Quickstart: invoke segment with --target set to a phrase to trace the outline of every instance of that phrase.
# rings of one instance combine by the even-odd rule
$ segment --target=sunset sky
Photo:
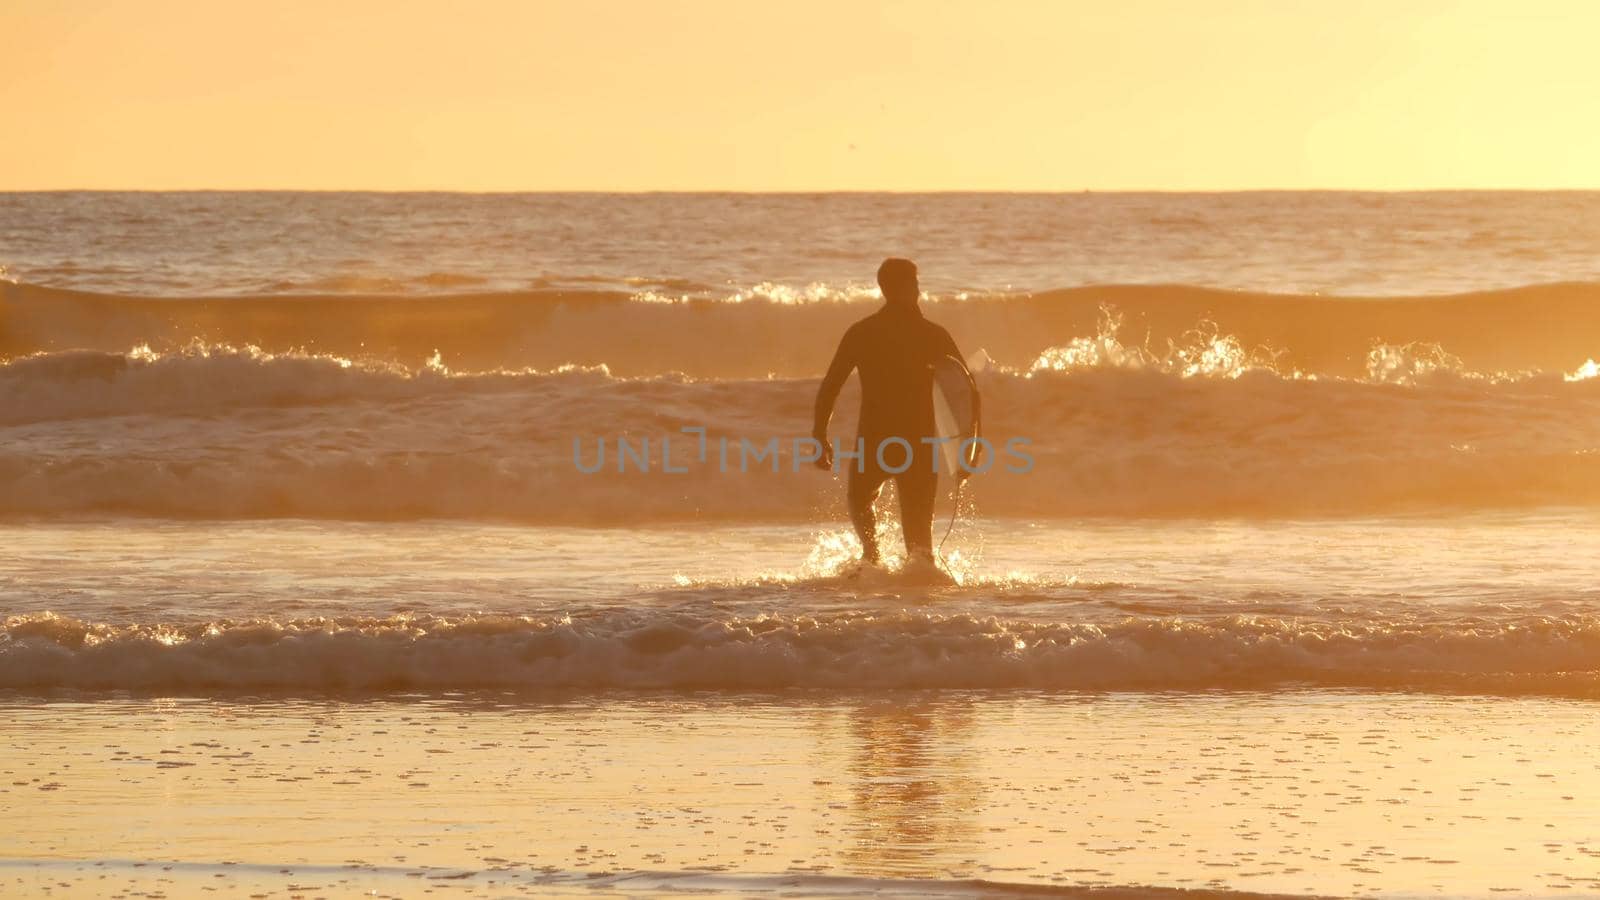
[[[8,130],[0,146],[0,189],[117,188],[242,188],[528,190],[904,190],[1600,188],[1600,2],[1303,2],[1268,0],[1064,2],[832,2],[517,0],[294,0],[241,4],[199,0],[9,0],[0,10],[0,80]]]

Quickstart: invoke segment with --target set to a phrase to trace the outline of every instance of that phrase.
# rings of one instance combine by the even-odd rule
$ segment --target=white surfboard
[[[973,377],[963,362],[953,356],[944,356],[932,363],[934,416],[937,435],[941,439],[939,472],[947,476],[960,473],[963,469],[963,455],[968,469],[977,466],[980,448],[974,440],[978,435],[980,412],[979,396]]]

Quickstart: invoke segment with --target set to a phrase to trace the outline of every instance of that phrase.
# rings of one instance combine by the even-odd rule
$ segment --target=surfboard
[[[963,443],[977,437],[980,418],[980,400],[973,377],[964,363],[956,357],[947,355],[936,360],[932,365],[932,388],[935,425],[938,437],[943,439],[939,446],[941,455],[939,472],[947,476],[962,471]],[[976,466],[980,448],[974,441],[965,448],[967,467]]]

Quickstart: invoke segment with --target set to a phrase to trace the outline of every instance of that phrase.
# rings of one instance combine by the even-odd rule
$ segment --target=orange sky
[[[1577,0],[1318,2],[1287,0],[956,2],[668,0],[340,0],[233,3],[214,0],[8,0],[0,9],[0,82],[7,136],[0,144],[0,188],[258,188],[528,190],[994,190],[1336,188],[1600,188],[1600,3]]]

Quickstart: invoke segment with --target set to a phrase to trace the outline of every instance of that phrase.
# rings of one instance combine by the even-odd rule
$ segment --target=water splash
[[[1235,336],[1221,333],[1214,323],[1203,320],[1177,340],[1169,340],[1164,351],[1156,351],[1147,346],[1128,345],[1119,338],[1124,319],[1119,311],[1109,306],[1102,306],[1095,336],[1074,338],[1068,344],[1044,350],[1029,367],[1029,374],[1045,371],[1065,372],[1107,368],[1159,372],[1185,378],[1213,378],[1236,379],[1250,371],[1265,371],[1282,376],[1299,377],[1299,372],[1282,372],[1277,363],[1277,353],[1266,348],[1247,350]]]
[[[1443,374],[1464,374],[1465,368],[1461,360],[1435,343],[1413,342],[1402,345],[1376,344],[1368,351],[1366,365],[1366,381],[1379,384],[1414,385],[1425,379]]]
[[[1600,375],[1600,364],[1591,358],[1586,361],[1574,371],[1563,376],[1564,382],[1577,382],[1592,379]]]

